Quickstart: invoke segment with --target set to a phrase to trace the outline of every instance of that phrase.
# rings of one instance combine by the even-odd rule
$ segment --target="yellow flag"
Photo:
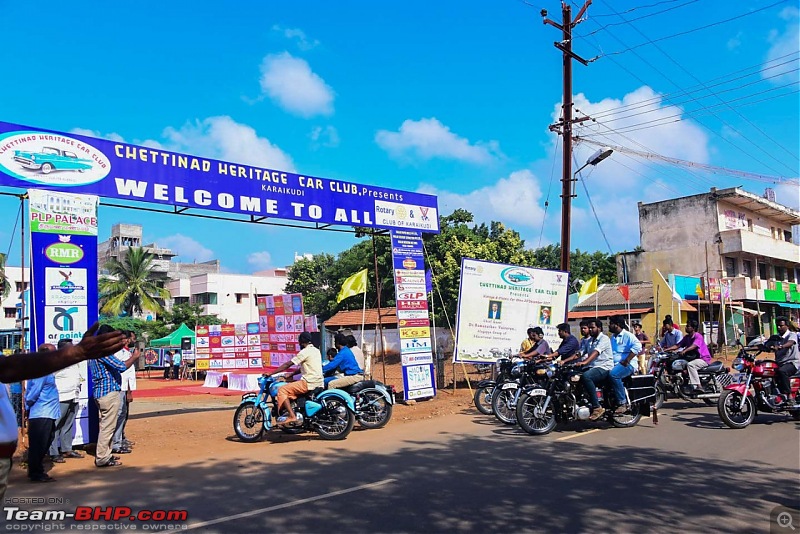
[[[363,269],[363,270],[347,278],[343,284],[337,298],[337,303],[351,296],[361,294],[366,292],[367,280],[367,269]]]
[[[588,281],[584,282],[579,291],[578,296],[579,300],[587,297],[597,292],[598,290],[598,276],[596,275]]]

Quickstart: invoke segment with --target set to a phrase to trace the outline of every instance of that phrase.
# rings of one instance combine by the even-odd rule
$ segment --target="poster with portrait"
[[[554,348],[561,342],[557,335],[557,325],[565,321],[567,312],[568,273],[463,258],[462,263],[457,318],[456,343],[453,361],[469,363],[490,363],[502,357],[511,357],[517,353],[528,328],[537,326],[543,329],[547,342]]]

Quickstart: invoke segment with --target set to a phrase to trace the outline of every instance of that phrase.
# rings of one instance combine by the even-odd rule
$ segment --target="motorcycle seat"
[[[352,395],[364,389],[369,388],[374,388],[377,382],[373,380],[364,380],[343,388],[346,392]]]
[[[712,374],[717,373],[723,370],[723,366],[724,366],[722,361],[714,361],[707,366],[698,370],[700,374]]]
[[[314,399],[321,393],[326,390],[325,389],[324,387],[318,387],[313,390],[314,391],[309,392],[309,398],[313,400]]]

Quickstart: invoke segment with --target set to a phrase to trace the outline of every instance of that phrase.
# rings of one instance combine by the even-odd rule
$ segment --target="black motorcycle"
[[[548,372],[551,376],[546,388],[535,385],[525,388],[519,396],[516,407],[516,418],[521,428],[528,433],[534,435],[543,435],[552,431],[557,424],[589,419],[592,410],[588,395],[581,382],[582,369],[567,365],[558,367]],[[610,379],[596,390],[600,406],[606,409],[605,416],[613,426],[623,428],[636,426],[643,415],[649,415],[651,404],[656,396],[655,379],[654,375],[634,375],[623,380],[629,407],[624,413],[614,413],[617,406]]]
[[[515,364],[510,358],[499,358],[494,365],[496,375],[494,379],[487,379],[481,380],[477,383],[475,392],[473,398],[474,403],[479,412],[485,415],[490,415],[494,413],[492,405],[494,391],[498,384],[501,385],[507,381],[511,380],[512,369]]]
[[[496,386],[492,398],[492,405],[494,414],[501,422],[511,425],[517,424],[516,409],[519,396],[524,389],[534,385],[546,388],[547,370],[555,367],[551,362],[541,360],[520,361],[512,366],[509,379]]]
[[[649,361],[649,373],[655,376],[657,392],[654,407],[659,410],[666,401],[670,395],[689,401],[699,399],[710,405],[715,404],[725,386],[729,384],[729,373],[730,369],[725,367],[721,361],[715,361],[698,371],[703,393],[699,394],[694,393],[689,381],[687,366],[689,361],[684,355],[676,352],[654,352]]]

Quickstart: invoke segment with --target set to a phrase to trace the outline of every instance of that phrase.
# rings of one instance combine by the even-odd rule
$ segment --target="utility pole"
[[[589,118],[579,119],[573,122],[572,115],[573,102],[572,97],[572,60],[574,59],[586,66],[588,61],[572,52],[572,30],[580,21],[593,0],[586,0],[573,21],[571,14],[571,6],[566,2],[562,1],[562,20],[560,24],[548,18],[546,10],[542,10],[543,23],[550,25],[562,31],[562,42],[554,42],[554,46],[563,52],[563,98],[562,117],[561,121],[550,126],[550,131],[557,131],[562,137],[563,148],[562,169],[562,195],[561,253],[560,270],[569,272],[570,264],[570,247],[571,201],[574,196],[574,179],[572,173],[572,125],[576,122],[581,122]]]

